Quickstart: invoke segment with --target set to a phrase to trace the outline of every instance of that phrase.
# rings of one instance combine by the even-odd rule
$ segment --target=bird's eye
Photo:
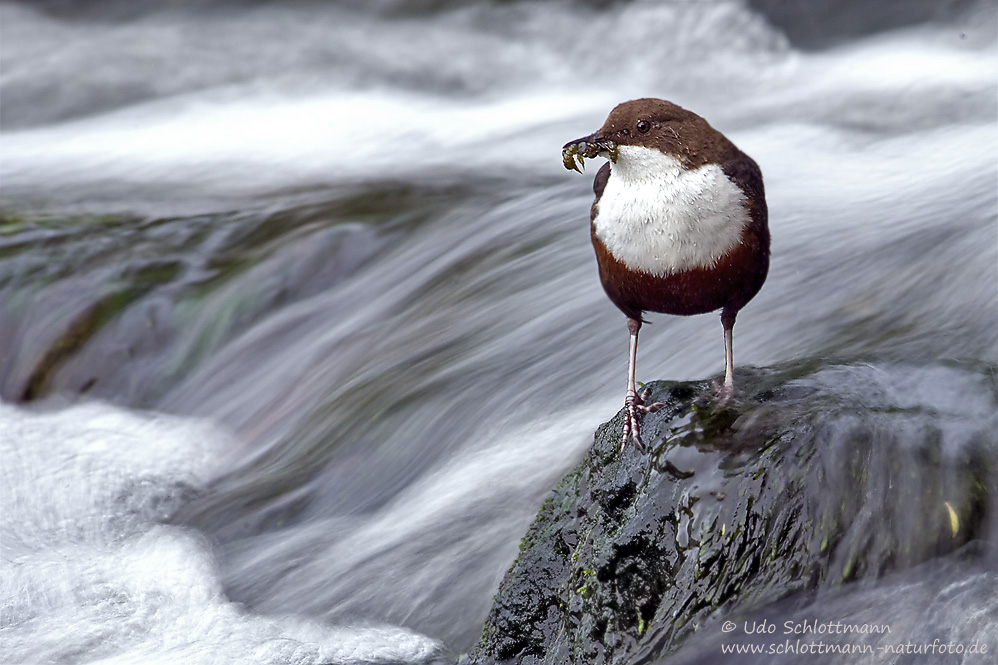
[[[645,120],[640,120],[636,126],[637,130],[641,133],[645,133],[649,131],[651,127],[650,121]]]

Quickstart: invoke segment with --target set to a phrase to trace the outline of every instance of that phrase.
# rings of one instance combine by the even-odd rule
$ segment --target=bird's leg
[[[723,405],[730,401],[734,395],[733,360],[733,328],[736,316],[736,312],[732,313],[727,310],[723,310],[721,317],[724,335],[725,355],[725,375],[724,382],[719,391],[719,403]]]
[[[628,377],[627,390],[625,400],[625,413],[621,446],[621,453],[625,449],[628,441],[633,434],[635,445],[640,451],[644,452],[645,448],[641,440],[638,419],[638,414],[650,413],[656,411],[664,405],[663,403],[644,404],[650,391],[646,389],[639,396],[636,391],[636,363],[638,332],[641,326],[641,320],[628,317],[628,328],[630,335]]]

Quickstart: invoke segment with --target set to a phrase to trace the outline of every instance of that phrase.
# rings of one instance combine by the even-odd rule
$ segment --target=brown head
[[[719,163],[738,153],[737,148],[700,116],[668,101],[652,98],[643,98],[622,103],[613,109],[604,124],[595,134],[567,143],[562,150],[566,168],[580,170],[575,162],[582,164],[582,158],[606,157],[615,162],[617,146],[634,145],[656,148],[679,159],[686,168],[693,169],[710,162]]]

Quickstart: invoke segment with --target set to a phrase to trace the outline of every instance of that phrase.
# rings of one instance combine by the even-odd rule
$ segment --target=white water
[[[210,545],[203,536],[187,528],[161,525],[190,495],[202,490],[222,451],[234,445],[227,436],[206,423],[91,404],[49,413],[34,413],[0,403],[0,502],[3,508],[0,526],[4,563],[0,589],[3,605],[0,647],[5,663],[81,662],[104,663],[205,663],[228,662],[279,663],[419,662],[435,655],[441,647],[436,641],[392,626],[333,627],[294,616],[268,616],[250,612],[225,598]]]
[[[952,109],[987,123],[996,71],[986,49],[994,31],[985,24],[966,28],[964,37],[922,29],[869,40],[824,54],[804,56],[791,50],[780,35],[735,2],[700,7],[636,3],[618,11],[594,15],[551,7],[471,9],[429,19],[388,22],[344,10],[260,9],[230,16],[157,15],[124,25],[63,25],[17,6],[5,5],[5,89],[16,96],[35,76],[39,85],[64,85],[65,114],[110,90],[140,88],[138,102],[95,115],[4,132],[0,172],[7,197],[44,186],[50,204],[68,200],[75,205],[111,196],[118,206],[136,207],[136,191],[154,197],[160,209],[204,207],[214,195],[244,199],[246,195],[375,179],[449,177],[475,172],[504,178],[512,169],[529,168],[532,178],[560,175],[552,158],[563,141],[593,130],[617,101],[655,92],[702,112],[751,152],[766,148],[738,129],[746,123],[780,127],[782,141],[801,150],[802,127],[904,128],[898,121],[941,123]],[[636,29],[652,50],[614,49],[609,36]],[[22,125],[53,111],[40,108],[34,116],[9,101]],[[681,36],[667,45],[651,37],[668,28]],[[288,30],[303,31],[292,50],[286,42]],[[404,85],[419,72],[433,85]],[[43,59],[33,52],[41,44],[51,49]],[[766,174],[781,160],[764,159]],[[143,69],[124,65],[129,59],[143,63]],[[258,51],[252,59],[240,60],[250,48]]]
[[[279,205],[289,197],[321,198],[349,184],[391,181],[434,186],[487,183],[493,194],[463,200],[416,232],[396,236],[354,279],[275,311],[208,355],[155,406],[185,415],[168,417],[100,403],[32,413],[0,403],[3,562],[0,652],[11,663],[75,662],[422,662],[448,647],[468,649],[536,505],[620,405],[627,335],[594,277],[587,225],[591,181],[561,168],[560,145],[594,130],[617,101],[644,95],[665,96],[706,116],[760,163],[765,174],[774,242],[770,282],[738,319],[737,362],[761,364],[832,355],[995,359],[996,86],[993,11],[955,26],[916,28],[866,38],[820,53],[802,53],[740,3],[638,3],[603,14],[559,3],[464,9],[441,15],[391,19],[336,7],[154,15],[122,23],[64,22],[15,5],[2,7],[4,132],[0,133],[0,198],[31,211],[137,212],[155,217]],[[716,318],[660,319],[643,333],[639,378],[703,378],[722,367]],[[162,524],[204,493],[223,507],[246,500],[245,525],[224,523],[237,509],[204,518],[205,529]],[[265,264],[248,285],[279,279],[306,251],[294,244],[285,264]],[[360,401],[385,400],[377,422],[357,422]],[[317,476],[309,451],[343,447]],[[287,525],[276,508],[298,501],[305,505]],[[293,489],[266,484],[275,471],[286,472]],[[460,271],[469,258],[492,257],[473,273]],[[218,316],[210,300],[201,317]]]

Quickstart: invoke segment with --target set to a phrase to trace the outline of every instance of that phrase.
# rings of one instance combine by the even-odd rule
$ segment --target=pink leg
[[[733,361],[733,328],[735,321],[735,314],[724,311],[721,317],[724,334],[725,358],[725,376],[723,385],[719,392],[721,405],[733,398],[734,392]]]
[[[636,391],[636,363],[638,332],[641,326],[641,320],[628,317],[628,328],[630,335],[627,391],[625,399],[625,414],[621,447],[621,453],[625,449],[629,439],[633,436],[636,447],[644,453],[645,448],[641,440],[638,419],[638,413],[650,413],[656,411],[664,405],[663,403],[656,403],[645,406],[644,401],[648,395],[647,389],[639,396]]]

